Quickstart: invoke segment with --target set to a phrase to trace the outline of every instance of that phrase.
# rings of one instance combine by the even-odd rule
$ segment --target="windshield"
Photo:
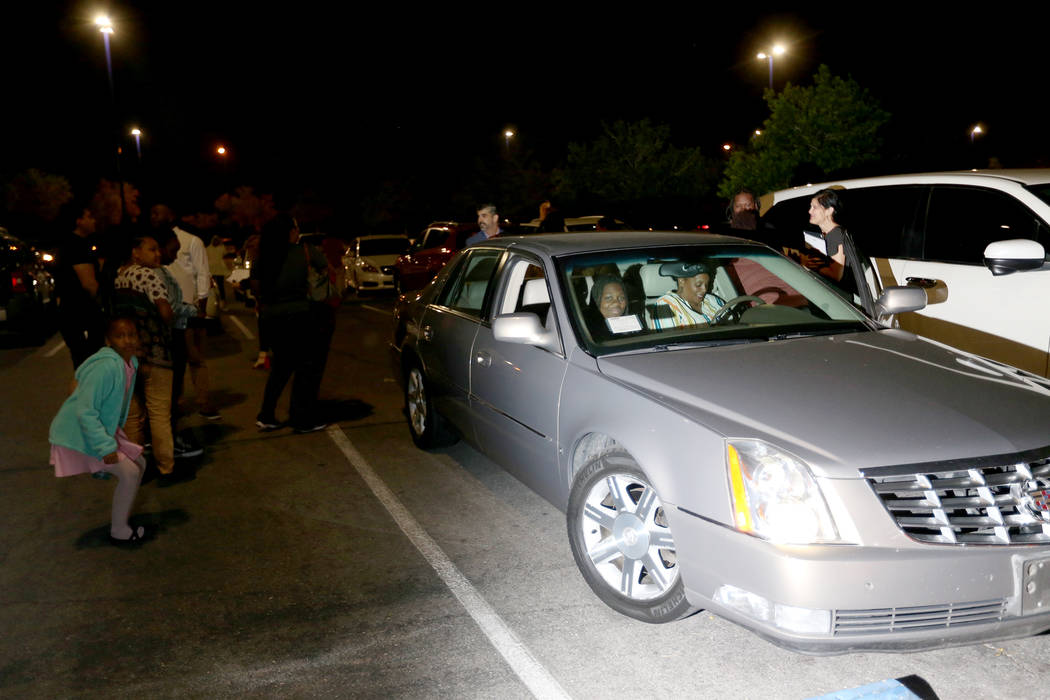
[[[390,238],[366,239],[360,240],[360,256],[401,255],[409,251],[410,242],[407,238],[395,237]]]
[[[867,330],[871,328],[865,317],[829,285],[791,261],[764,247],[724,244],[630,249],[561,257],[557,262],[580,344],[595,354],[650,349],[665,349],[685,345],[768,341],[786,337]]]

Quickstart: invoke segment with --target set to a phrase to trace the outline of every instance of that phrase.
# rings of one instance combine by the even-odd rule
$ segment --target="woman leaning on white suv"
[[[1050,265],[1044,263],[1046,246],[1050,245],[1050,169],[947,172],[889,176],[817,184],[778,191],[763,197],[763,224],[789,236],[796,229],[801,247],[811,197],[822,188],[844,188],[846,220],[842,221],[862,253],[871,257],[883,287],[901,284],[924,287],[930,301],[924,310],[900,316],[901,327],[938,341],[1045,376],[1050,375]]]

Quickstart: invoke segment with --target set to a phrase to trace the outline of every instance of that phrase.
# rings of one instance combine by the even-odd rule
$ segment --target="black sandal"
[[[142,544],[146,538],[146,528],[143,526],[139,526],[133,529],[130,537],[125,539],[114,538],[111,534],[109,537],[110,543],[116,546],[124,548],[136,548]]]

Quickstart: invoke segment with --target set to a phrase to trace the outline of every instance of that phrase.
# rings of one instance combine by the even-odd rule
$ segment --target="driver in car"
[[[660,276],[671,277],[676,281],[676,289],[665,294],[657,300],[654,315],[654,324],[657,329],[666,329],[709,324],[715,314],[726,302],[709,291],[713,275],[710,266],[701,262],[683,262],[663,263],[659,269]]]

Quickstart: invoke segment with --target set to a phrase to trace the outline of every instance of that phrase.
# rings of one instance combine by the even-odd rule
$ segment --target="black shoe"
[[[203,409],[198,412],[200,416],[205,418],[210,421],[213,421],[222,419],[221,413],[214,409],[210,410],[205,410]]]
[[[175,458],[185,458],[198,456],[203,454],[203,448],[198,445],[194,445],[188,442],[179,436],[175,436],[173,453]]]
[[[181,470],[177,469],[168,474],[161,473],[157,480],[157,488],[164,488],[195,479],[195,472],[188,470]]]
[[[327,424],[323,423],[313,425],[305,426],[301,426],[293,428],[293,433],[298,434],[305,434],[319,431],[324,430],[327,426]]]

